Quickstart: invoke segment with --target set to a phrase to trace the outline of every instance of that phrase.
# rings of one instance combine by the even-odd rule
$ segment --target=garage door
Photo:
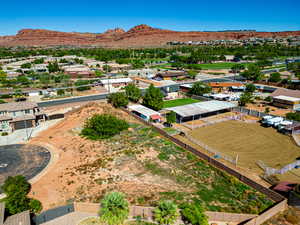
[[[14,123],[15,130],[23,129],[28,128],[34,127],[33,126],[33,121],[31,120],[27,120],[29,121],[19,121]]]

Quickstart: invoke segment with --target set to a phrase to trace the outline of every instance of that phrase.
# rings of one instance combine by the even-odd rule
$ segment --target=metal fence
[[[258,162],[257,160],[257,165],[263,169],[265,174],[267,177],[272,175],[275,174],[283,174],[289,171],[298,167],[300,167],[300,160],[296,160],[296,161],[285,166],[280,169],[277,169],[267,166],[263,161],[259,160]]]
[[[246,114],[252,116],[256,117],[261,118],[265,116],[270,115],[270,114],[265,113],[254,110],[249,109],[242,107],[234,107],[236,108],[232,108],[233,113],[234,112],[238,112]]]
[[[236,167],[237,163],[237,158],[235,158],[235,159],[222,153],[221,153],[205,144],[199,140],[198,140],[194,138],[189,135],[186,134],[185,137],[193,143],[196,143],[194,144],[198,145],[210,153],[216,158],[221,158],[235,165]]]

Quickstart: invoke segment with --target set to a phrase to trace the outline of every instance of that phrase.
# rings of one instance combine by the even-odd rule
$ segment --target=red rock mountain
[[[92,46],[111,47],[115,48],[120,47],[151,47],[162,46],[171,41],[197,41],[230,39],[239,40],[254,37],[277,37],[300,36],[300,31],[274,32],[209,32],[182,32],[153,28],[147,25],[143,24],[134,27],[126,32],[122,29],[118,28],[99,34],[90,33],[62,32],[38,29],[25,29],[21,30],[14,36],[0,36],[0,46],[52,46],[63,45],[86,46]]]

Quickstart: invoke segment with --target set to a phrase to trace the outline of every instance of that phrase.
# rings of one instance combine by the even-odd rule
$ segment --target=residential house
[[[300,107],[300,98],[291,97],[289,96],[284,96],[283,95],[279,96],[273,97],[273,101],[272,104],[277,107],[283,108],[294,109],[292,110],[299,109]]]
[[[157,73],[153,79],[161,81],[159,80],[168,80],[177,79],[175,80],[180,79],[178,80],[183,79],[184,79],[188,76],[187,75],[186,71],[169,70],[167,71],[158,73],[158,75]]]
[[[8,103],[0,104],[0,131],[3,132],[11,132],[15,130],[33,127],[39,122],[37,121],[43,120],[47,117],[46,116],[45,114],[41,112],[36,103],[32,102],[14,102],[12,103]]]
[[[211,82],[207,84],[212,88],[213,93],[214,92],[219,92],[230,91],[234,89],[231,87],[237,87],[241,88],[244,87],[244,84],[236,82]]]
[[[114,89],[118,90],[123,87],[127,86],[127,84],[135,82],[130,78],[114,78],[112,79],[104,79],[100,80],[101,85],[107,89],[109,90],[110,88],[113,92]]]

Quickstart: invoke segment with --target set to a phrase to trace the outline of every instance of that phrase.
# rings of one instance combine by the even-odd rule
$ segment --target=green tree
[[[176,113],[172,111],[171,112],[167,114],[166,119],[167,119],[167,123],[171,124],[176,122]]]
[[[132,64],[132,68],[135,69],[137,69],[144,68],[145,64],[140,60],[135,60],[130,64]]]
[[[194,203],[186,203],[181,206],[181,213],[183,221],[193,225],[208,225],[208,217],[207,217],[203,208],[200,204]]]
[[[256,90],[256,88],[254,84],[250,83],[246,85],[246,92],[254,93]]]
[[[141,92],[139,88],[134,84],[128,84],[125,88],[125,92],[127,96],[129,99],[130,100],[134,102],[138,102],[140,100],[141,96]]]
[[[203,82],[195,82],[189,92],[190,94],[197,95],[202,95],[208,93],[210,93],[212,89],[210,89],[212,88]]]
[[[26,76],[22,75],[23,76],[18,76],[17,78],[17,82],[23,85],[27,85],[31,83],[30,81]]]
[[[113,93],[108,96],[108,102],[112,104],[113,106],[117,108],[121,107],[125,107],[127,106],[129,102],[128,98],[125,93],[121,92],[115,92],[117,93]]]
[[[36,59],[32,62],[35,64],[43,64],[44,62],[44,58],[38,58],[40,59]]]
[[[103,65],[103,67],[102,67],[105,72],[111,72],[112,70],[111,66],[107,65]]]
[[[89,86],[90,82],[91,81],[85,80],[78,80],[75,82],[75,86],[77,86],[76,90],[78,91],[82,91],[89,90],[92,88]]]
[[[192,79],[195,79],[198,73],[196,72],[198,71],[190,70],[188,72],[188,77]]]
[[[242,106],[246,106],[248,102],[249,103],[252,102],[253,96],[251,92],[244,92],[240,97],[239,101],[239,105]]]
[[[226,61],[226,59],[225,55],[220,55],[218,59],[218,60],[222,61]]]
[[[53,73],[61,71],[60,70],[59,66],[57,61],[56,61],[52,63],[50,62],[48,63],[48,67],[49,73]]]
[[[65,90],[64,89],[60,89],[58,90],[57,91],[57,95],[61,96],[65,94]]]
[[[291,112],[286,114],[286,118],[290,120],[299,121],[300,123],[300,114],[299,113],[295,113]]]
[[[281,81],[281,74],[278,72],[274,72],[276,73],[271,73],[270,75],[269,82],[272,82],[277,83]]]
[[[19,176],[12,177],[8,177],[5,181],[2,187],[1,187],[6,196],[3,201],[5,202],[6,207],[8,210],[10,214],[14,214],[22,212],[26,210],[37,213],[41,211],[42,207],[41,203],[37,200],[28,198],[27,195],[29,192],[31,187],[30,185],[26,180],[24,176],[18,175]]]
[[[7,75],[4,71],[0,70],[0,83],[2,83],[6,81],[7,77]]]
[[[246,70],[242,73],[241,74],[241,75],[249,80],[258,81],[259,81],[263,78],[263,74],[261,73],[260,69],[257,65],[253,64],[250,64],[247,69],[248,70]]]
[[[163,106],[163,97],[164,97],[160,89],[157,88],[156,89],[152,83],[146,91],[145,95],[143,99],[143,105],[157,111],[157,110],[161,110]]]
[[[129,212],[129,208],[128,203],[123,194],[118,192],[113,192],[106,194],[104,198],[101,202],[101,206],[100,213],[99,211],[101,221],[109,225],[119,225],[123,224],[126,219],[128,218]]]
[[[290,63],[287,65],[287,69],[290,71],[294,72],[297,77],[299,77],[300,75],[300,62],[293,62],[295,63]]]
[[[154,211],[154,218],[155,220],[158,224],[167,225],[175,223],[178,217],[179,217],[178,208],[176,204],[175,204],[171,201],[163,201],[158,204]]]
[[[234,64],[231,68],[231,69],[233,73],[238,73],[242,70],[246,68],[245,67],[243,64]]]
[[[92,140],[95,140],[106,139],[118,134],[122,131],[128,129],[129,126],[127,122],[112,115],[108,114],[104,114],[100,115],[95,115],[86,121],[83,129],[81,133],[84,136]]]
[[[21,68],[26,69],[32,68],[30,67],[32,66],[31,63],[24,63],[26,64],[22,64],[21,67]]]
[[[101,77],[104,76],[103,72],[99,70],[96,70],[95,73],[96,78],[97,77]]]
[[[20,193],[24,195],[26,195],[30,190],[30,185],[26,180],[24,176],[18,175],[14,177],[8,177],[5,181],[2,187],[2,189],[7,195],[11,195],[16,193]]]

